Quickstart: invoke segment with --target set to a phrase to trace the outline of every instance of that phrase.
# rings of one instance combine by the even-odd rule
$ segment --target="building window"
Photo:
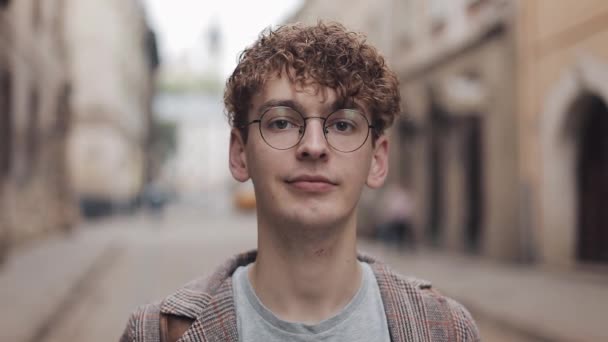
[[[416,25],[416,21],[414,12],[414,8],[410,0],[396,2],[396,9],[393,13],[392,21],[396,24],[396,34],[394,38],[394,44],[403,51],[406,51],[410,49],[412,45],[412,36],[415,35]]]
[[[39,142],[39,93],[37,88],[33,87],[30,93],[30,100],[29,102],[30,106],[27,126],[26,141],[27,163],[25,171],[26,175],[25,179],[29,179],[29,177],[33,172],[38,158]]]
[[[65,1],[63,0],[56,0],[55,5],[53,9],[52,15],[49,22],[49,26],[50,26],[52,30],[58,37],[61,36],[62,22],[63,18],[62,14],[65,9]]]
[[[449,0],[430,0],[427,2],[428,6],[428,12],[430,24],[430,28],[431,32],[434,36],[439,34],[444,31],[446,24],[449,9],[448,5]]]
[[[69,84],[65,84],[62,88],[57,105],[57,119],[55,128],[59,134],[63,136],[67,134],[69,127],[71,115],[70,99],[71,97],[71,87]]]
[[[11,105],[11,75],[9,71],[5,69],[0,69],[0,178],[8,175],[10,171],[10,166],[12,147],[12,143],[11,128],[12,124]]]
[[[466,10],[468,15],[472,16],[476,15],[481,11],[488,1],[489,0],[468,0],[467,3],[467,10]]]
[[[41,1],[39,0],[34,0],[32,6],[33,4],[32,13],[32,22],[33,26],[35,29],[39,28],[41,20],[42,14]]]

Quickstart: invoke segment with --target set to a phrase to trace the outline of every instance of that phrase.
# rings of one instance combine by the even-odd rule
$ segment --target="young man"
[[[395,74],[389,70],[382,56],[360,36],[335,23],[320,23],[314,26],[288,25],[264,32],[254,44],[243,52],[238,65],[227,82],[225,104],[232,126],[229,163],[233,178],[242,182],[251,179],[254,185],[257,204],[258,250],[234,257],[208,278],[195,280],[157,304],[146,306],[133,313],[121,341],[395,341],[479,341],[478,331],[470,315],[464,307],[434,291],[428,282],[399,276],[382,263],[358,254],[356,246],[356,209],[363,187],[379,188],[386,178],[388,166],[388,141],[384,133],[400,110],[398,84]]]

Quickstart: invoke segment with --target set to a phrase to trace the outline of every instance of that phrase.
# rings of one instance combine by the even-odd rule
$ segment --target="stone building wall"
[[[414,27],[402,31],[410,43],[399,50],[397,64],[402,84],[405,114],[409,119],[409,134],[401,145],[412,145],[410,164],[401,163],[398,169],[411,175],[409,181],[416,195],[418,205],[416,224],[434,244],[453,250],[473,252],[504,260],[517,260],[521,254],[518,199],[517,117],[515,113],[515,52],[513,16],[512,8],[497,1],[460,1],[441,1],[410,1],[410,8],[417,8],[406,16],[416,23]]]
[[[362,1],[351,2],[345,1],[331,1],[309,0],[304,2],[303,6],[290,18],[285,21],[290,22],[300,22],[310,24],[316,23],[320,20],[327,21],[337,21],[343,24],[352,30],[365,33],[369,40],[386,55],[390,54],[388,51],[392,46],[391,42],[392,18],[392,0],[382,0],[376,1],[371,7],[370,2]]]
[[[146,24],[144,9],[139,1],[113,0],[2,0],[0,6],[0,254],[4,254],[8,247],[47,233],[68,230],[79,221],[78,200],[84,189],[93,189],[106,198],[132,200],[139,192],[145,176],[154,65],[147,45],[150,31]]]
[[[605,160],[608,153],[608,147],[596,143],[589,152],[581,148],[584,140],[590,136],[584,128],[591,114],[586,106],[590,99],[608,104],[608,3],[600,0],[568,1],[533,0],[520,2],[518,7],[519,29],[518,39],[519,89],[518,95],[520,99],[518,110],[521,118],[522,142],[520,146],[522,179],[528,189],[531,210],[529,220],[533,229],[531,238],[538,247],[537,256],[539,260],[554,265],[576,265],[583,262],[608,263],[608,217],[602,215],[608,199],[594,193],[594,188],[608,194],[604,180],[608,178],[608,168],[597,166],[594,171],[607,173],[602,177],[586,174],[580,170],[581,154],[590,152],[598,161]],[[581,196],[581,181],[591,177],[591,202]],[[596,207],[595,223],[582,223],[588,209]],[[586,250],[605,249],[603,256],[597,255],[586,256]],[[595,241],[590,245],[582,242],[586,240]],[[596,226],[595,231],[590,231],[591,226]]]
[[[0,31],[0,70],[2,74],[2,122],[0,126],[3,131],[2,165],[0,194],[2,223],[6,244],[12,244],[51,231],[67,229],[73,225],[76,217],[69,184],[69,174],[65,166],[65,137],[69,127],[69,103],[70,89],[65,57],[65,47],[63,37],[63,1],[39,1],[21,0],[7,2],[0,11]]]
[[[150,130],[153,71],[150,64],[146,42],[148,30],[143,9],[138,1],[110,0],[67,0],[67,41],[74,89],[73,100],[73,128],[69,137],[68,160],[74,183],[74,188],[79,198],[93,206],[129,206],[139,194],[145,182],[148,135]]]

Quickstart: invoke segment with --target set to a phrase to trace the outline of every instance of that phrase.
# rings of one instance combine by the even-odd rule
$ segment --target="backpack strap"
[[[194,322],[194,319],[187,317],[163,313],[160,313],[160,342],[176,342],[181,338]]]

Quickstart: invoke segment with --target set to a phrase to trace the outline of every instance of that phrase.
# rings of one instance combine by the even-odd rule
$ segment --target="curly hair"
[[[273,30],[268,28],[261,33],[257,41],[241,53],[237,67],[227,81],[224,96],[224,102],[228,118],[232,127],[242,128],[246,125],[252,97],[260,91],[269,77],[285,72],[292,83],[302,85],[308,84],[311,80],[322,86],[334,89],[342,99],[349,99],[362,103],[372,116],[373,131],[372,136],[374,142],[392,123],[400,111],[400,96],[397,77],[388,67],[383,56],[372,46],[366,42],[366,37],[362,34],[349,31],[341,24],[333,22],[320,22],[312,26],[297,24],[284,25]],[[242,137],[247,140],[247,129],[241,129]]]

